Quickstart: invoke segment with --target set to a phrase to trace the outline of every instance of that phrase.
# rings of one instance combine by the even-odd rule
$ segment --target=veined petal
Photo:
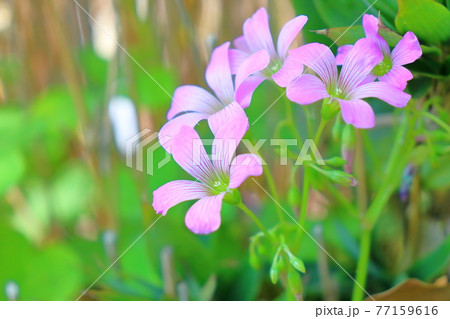
[[[153,201],[152,205],[155,210],[158,214],[166,215],[167,211],[172,207],[180,203],[185,201],[197,199],[205,197],[209,195],[208,190],[204,185],[198,182],[186,180],[178,180],[176,181],[172,181],[168,183],[163,185],[153,192]]]
[[[184,85],[177,88],[174,93],[171,106],[167,115],[168,120],[170,120],[180,113],[193,112],[191,111],[208,114],[211,114],[217,111],[221,108],[221,102],[217,100],[214,96],[207,91],[200,87],[192,85]]]
[[[223,198],[226,193],[223,193],[218,195],[205,197],[196,202],[188,211],[185,217],[185,223],[187,227],[191,231],[196,234],[208,234],[217,230],[220,226],[221,222],[221,218],[220,214],[222,205]]]
[[[250,47],[248,45],[246,39],[244,35],[243,35],[234,39],[233,44],[238,50],[243,51],[249,54],[251,53]]]
[[[344,100],[338,99],[341,106],[342,115],[345,122],[354,126],[357,128],[370,128],[374,127],[375,123],[375,116],[373,111],[370,105],[366,102],[362,100]]]
[[[368,38],[376,42],[377,45],[381,52],[385,55],[389,55],[390,53],[389,45],[387,43],[385,39],[378,34],[379,26],[379,22],[378,18],[372,15],[366,14],[363,17],[363,27],[367,38]]]
[[[395,65],[397,66],[393,66],[391,70],[386,74],[380,77],[379,76],[379,81],[386,82],[391,84],[398,88],[398,89],[403,91],[404,90],[406,86],[408,81],[412,79],[413,77],[412,73],[407,69],[404,67],[400,65]]]
[[[310,69],[317,73],[324,83],[328,85],[335,82],[337,78],[337,70],[336,61],[334,56],[330,49],[325,45],[318,43],[310,43],[293,50],[290,50],[288,59],[292,56],[293,59],[299,63],[306,65]]]
[[[196,131],[191,127],[184,125],[180,129],[178,134],[174,137],[171,149],[173,157],[178,164],[189,174],[205,184],[208,184],[211,179],[215,177],[215,173],[211,161],[210,161],[200,138]]]
[[[336,60],[337,65],[342,65],[344,62],[345,58],[348,53],[353,47],[353,45],[348,44],[350,45],[345,45],[338,47],[337,51]]]
[[[275,52],[272,38],[269,25],[269,17],[265,8],[259,8],[253,15],[253,16],[246,20],[243,26],[243,30],[246,41],[248,46],[252,52],[256,52],[263,49],[267,50],[267,51],[271,57],[275,57]]]
[[[329,95],[323,82],[317,77],[313,75],[305,74],[293,82],[292,86],[288,87],[286,94],[289,99],[290,100],[298,104],[307,105],[328,97]]]
[[[227,106],[220,111],[216,113],[208,118],[208,123],[210,128],[215,136],[220,129],[225,126],[230,119],[233,119],[247,117],[242,107],[236,102],[232,102]]]
[[[229,42],[226,42],[218,47],[212,52],[211,59],[208,66],[206,70],[206,80],[208,84],[213,90],[222,103],[226,104],[233,100],[234,91],[229,60]]]
[[[270,57],[266,50],[260,50],[249,57],[242,62],[238,69],[236,73],[235,85],[236,91],[237,91],[242,83],[251,75],[267,67],[270,61]]]
[[[287,87],[295,79],[303,73],[303,64],[299,61],[293,56],[289,55],[285,60],[281,68],[276,73],[272,75],[272,78],[277,85],[281,87]]]
[[[226,119],[216,132],[212,147],[213,153],[212,162],[217,171],[219,171],[225,174],[229,174],[230,165],[235,153],[237,146],[249,128],[249,124],[247,116],[239,104],[233,103],[227,106],[228,110],[222,112],[224,119],[226,114]]]
[[[367,38],[362,38],[356,42],[352,49],[348,53],[345,58],[342,68],[339,80],[339,88],[349,95],[361,82],[365,80],[370,72],[383,58],[382,54],[375,42]]]
[[[256,155],[252,154],[243,154],[236,156],[231,164],[230,175],[230,182],[228,187],[230,189],[239,187],[248,177],[253,176],[257,176],[261,175],[263,171],[261,158]]]
[[[353,93],[351,97],[353,99],[358,99],[367,98],[371,97],[380,99],[396,107],[402,107],[406,106],[412,96],[395,87],[388,83],[384,82],[372,82],[359,86]]]
[[[419,41],[413,32],[407,32],[400,41],[396,45],[392,52],[392,57],[394,65],[402,65],[411,63],[417,60],[422,54],[422,52]]]
[[[287,52],[290,46],[295,38],[302,29],[308,20],[308,17],[304,15],[301,15],[289,21],[284,25],[279,34],[277,41],[277,51],[280,58],[285,58]]]
[[[229,58],[230,68],[231,74],[236,74],[237,71],[242,62],[247,59],[250,55],[249,53],[236,49],[229,49]]]
[[[251,102],[252,96],[257,87],[265,80],[265,77],[258,75],[253,75],[249,77],[239,86],[239,87],[236,91],[235,96],[235,100],[244,108],[248,107],[249,106]]]
[[[186,126],[193,127],[200,121],[208,118],[208,115],[201,113],[197,113],[194,112],[182,114],[176,117],[169,121],[159,130],[158,135],[158,140],[161,145],[168,153],[172,153],[171,147],[174,141],[174,137],[178,134],[182,126]]]

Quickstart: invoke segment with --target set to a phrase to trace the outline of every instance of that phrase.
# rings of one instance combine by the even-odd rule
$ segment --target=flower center
[[[282,65],[282,61],[278,59],[274,60],[271,60],[271,61],[264,71],[265,75],[268,77],[270,77],[281,69]]]
[[[211,190],[212,195],[217,195],[227,191],[229,182],[229,177],[227,176],[217,176],[209,183],[209,187]]]
[[[385,55],[382,61],[373,68],[371,72],[374,75],[378,77],[382,76],[388,73],[392,68],[392,60],[390,56],[386,55]]]

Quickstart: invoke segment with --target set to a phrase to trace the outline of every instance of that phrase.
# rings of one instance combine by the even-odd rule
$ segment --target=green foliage
[[[450,39],[450,12],[446,7],[433,0],[398,0],[399,8],[398,13],[395,20],[395,24],[400,33],[404,33],[408,31],[412,31],[422,40],[432,44],[444,43]]]

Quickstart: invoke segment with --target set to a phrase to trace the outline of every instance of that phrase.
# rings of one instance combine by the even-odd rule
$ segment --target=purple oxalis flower
[[[247,57],[240,65],[237,69],[234,81],[231,73],[229,57],[229,43],[228,41],[215,49],[212,53],[211,59],[205,74],[207,84],[214,91],[215,96],[204,89],[200,87],[192,85],[185,85],[178,87],[174,93],[172,103],[167,115],[168,121],[161,129],[159,133],[159,140],[162,146],[169,152],[173,141],[173,137],[180,131],[181,126],[185,125],[193,127],[200,121],[204,119],[208,119],[208,123],[213,133],[217,132],[218,128],[222,125],[221,120],[224,118],[219,113],[232,103],[236,102],[244,108],[249,106],[253,92],[262,81],[253,77],[252,74],[264,68],[268,65],[270,58],[265,50],[261,50]]]
[[[184,180],[172,181],[158,188],[153,194],[153,206],[156,212],[165,215],[170,208],[182,202],[196,199],[200,199],[190,207],[185,217],[186,226],[193,232],[197,234],[208,234],[218,229],[221,222],[221,211],[222,201],[238,187],[250,176],[257,176],[262,174],[261,158],[252,154],[242,154],[235,157],[235,151],[237,146],[246,132],[249,126],[248,120],[243,109],[234,101],[229,108],[234,110],[226,113],[228,119],[217,131],[212,145],[214,153],[212,160],[209,159],[197,133],[192,127],[184,125],[173,139],[171,148],[174,159],[184,170],[194,177],[198,181]]]
[[[423,54],[418,40],[413,32],[407,32],[391,52],[388,44],[384,38],[378,33],[379,25],[379,20],[375,16],[366,14],[363,18],[363,26],[366,37],[374,41],[377,45],[383,55],[382,61],[374,67],[369,76],[370,78],[374,79],[378,78],[378,81],[387,82],[404,91],[408,81],[413,78],[412,73],[402,65],[411,63],[417,60]],[[338,53],[336,59],[338,65],[342,65],[346,55],[353,46],[351,45],[345,45],[338,48]]]
[[[277,41],[277,49],[275,50],[273,41],[269,25],[269,17],[265,8],[260,8],[250,18],[246,20],[243,26],[243,36],[237,37],[233,43],[236,48],[230,50],[231,69],[234,74],[240,64],[252,54],[261,50],[265,50],[270,55],[270,62],[266,68],[256,73],[253,77],[257,80],[262,81],[267,78],[271,78],[280,86],[288,80],[299,74],[291,75],[285,71],[293,70],[290,68],[285,68],[283,73],[279,71],[282,67],[286,58],[288,50],[293,41],[306,23],[308,19],[305,15],[301,15],[287,22],[280,31]]]
[[[375,43],[369,39],[365,38],[357,41],[345,57],[341,71],[338,76],[336,60],[332,52],[327,46],[317,43],[311,43],[290,51],[288,59],[290,64],[295,65],[303,64],[314,71],[317,75],[304,74],[294,80],[287,90],[287,96],[291,101],[305,105],[324,99],[328,99],[328,103],[339,103],[343,118],[346,123],[351,124],[358,128],[372,128],[375,124],[375,117],[371,106],[362,99],[372,97],[380,99],[396,107],[405,107],[411,96],[385,82],[367,82],[367,77],[370,72],[383,58],[382,54]]]

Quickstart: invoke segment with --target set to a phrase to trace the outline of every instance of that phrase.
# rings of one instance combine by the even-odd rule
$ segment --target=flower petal
[[[370,72],[383,58],[382,54],[375,42],[367,38],[362,38],[356,42],[352,49],[349,51],[344,60],[339,80],[339,87],[347,93],[351,93],[359,84],[365,80]]]
[[[213,164],[217,171],[219,171],[225,174],[229,174],[230,165],[235,153],[237,146],[249,128],[249,122],[247,116],[238,103],[232,103],[220,113],[223,119],[222,126],[217,129],[212,147],[213,150],[212,159]]]
[[[313,103],[329,96],[324,84],[319,78],[313,75],[305,74],[293,82],[292,86],[288,87],[286,93],[287,97],[292,101],[299,104],[305,105]]]
[[[230,68],[231,74],[236,74],[237,70],[244,60],[245,60],[250,56],[249,53],[236,49],[229,49],[229,58]]]
[[[230,177],[230,182],[228,187],[230,189],[239,187],[249,176],[258,176],[263,173],[262,162],[261,158],[259,156],[252,154],[241,154],[236,157],[231,164]]]
[[[206,80],[209,86],[211,87],[223,104],[227,104],[233,100],[234,91],[234,87],[232,81],[230,65],[229,60],[229,54],[228,50],[230,43],[226,42],[218,47],[212,52],[211,59],[208,66],[206,70]]]
[[[287,52],[290,46],[297,35],[302,29],[308,20],[308,17],[304,15],[301,15],[289,21],[284,25],[279,34],[277,41],[277,51],[280,58],[285,58]]]
[[[385,39],[378,34],[379,26],[379,22],[378,18],[372,15],[366,14],[363,17],[363,27],[367,38],[368,38],[376,42],[377,45],[381,52],[385,55],[389,55],[390,53],[389,45],[387,43]]]
[[[325,45],[318,43],[310,43],[293,50],[290,50],[288,60],[291,55],[293,59],[299,63],[306,65],[310,69],[316,72],[325,84],[327,85],[336,81],[337,77],[337,68],[335,58],[333,54],[329,48]]]
[[[374,127],[375,123],[375,116],[373,111],[370,105],[366,102],[362,100],[344,100],[338,99],[341,106],[342,115],[344,120],[347,124],[351,124],[357,128],[370,128]]]
[[[250,47],[248,45],[246,39],[244,35],[237,37],[233,42],[234,47],[239,50],[247,53],[251,53]]]
[[[169,153],[172,153],[171,149],[175,136],[179,133],[180,129],[184,125],[194,127],[200,120],[207,119],[208,115],[201,113],[197,113],[194,112],[182,114],[176,117],[169,121],[162,127],[158,133],[158,138],[159,142],[164,149]]]
[[[372,97],[377,98],[386,102],[396,107],[404,107],[409,101],[411,97],[410,95],[397,88],[396,88],[389,83],[383,82],[372,82],[360,86],[354,91],[352,95],[352,99],[359,99]]]
[[[173,139],[173,143],[171,149],[173,157],[178,164],[187,172],[192,176],[196,178],[205,184],[207,184],[215,175],[214,169],[210,161],[200,138],[196,131],[191,127],[185,125],[180,128],[179,132]]]
[[[412,79],[413,77],[412,73],[407,69],[401,65],[397,65],[392,68],[389,72],[381,77],[378,78],[379,80],[380,81],[389,83],[393,85],[399,89],[403,91],[404,90],[406,86],[408,81]]]
[[[240,85],[235,94],[235,100],[244,108],[248,107],[249,106],[251,102],[252,96],[257,87],[265,80],[265,77],[257,75],[253,75],[249,77]]]
[[[394,65],[402,65],[411,63],[417,60],[422,54],[422,52],[419,41],[413,32],[407,32],[400,41],[396,45],[392,52],[392,57]]]
[[[236,102],[232,102],[227,106],[220,111],[216,113],[208,118],[208,123],[210,128],[214,135],[216,135],[219,129],[225,126],[230,119],[246,117],[246,115],[242,107]]]
[[[275,57],[275,52],[272,38],[269,26],[269,17],[265,8],[261,8],[255,12],[252,17],[251,17],[244,22],[243,29],[244,35],[248,46],[252,52],[256,52],[263,49],[267,50],[267,51],[271,57]]]
[[[339,47],[338,47],[337,51],[336,60],[337,65],[342,65],[348,52],[353,48],[353,45],[344,45]]]
[[[236,73],[235,86],[236,90],[238,90],[241,84],[251,75],[267,67],[270,61],[270,57],[266,50],[260,50],[249,57],[242,62],[238,69]]]
[[[276,73],[272,75],[272,78],[277,85],[281,87],[287,87],[295,79],[302,74],[303,70],[303,64],[294,57],[290,55],[285,60],[281,68]]]
[[[178,180],[176,181],[172,181],[163,185],[153,192],[153,201],[152,205],[155,210],[158,214],[166,215],[167,211],[172,207],[182,202],[190,200],[197,199],[208,196],[208,189],[202,184],[198,182],[186,180]]]
[[[185,223],[187,227],[191,231],[196,234],[208,234],[217,230],[220,226],[221,222],[221,218],[220,214],[222,205],[222,201],[225,193],[223,193],[218,195],[205,197],[196,202],[188,211],[185,217]]]
[[[193,111],[207,114],[211,114],[215,112],[221,108],[221,103],[212,95],[207,91],[200,87],[192,85],[185,85],[177,88],[174,93],[171,106],[167,115],[168,120],[170,120],[178,114]]]

